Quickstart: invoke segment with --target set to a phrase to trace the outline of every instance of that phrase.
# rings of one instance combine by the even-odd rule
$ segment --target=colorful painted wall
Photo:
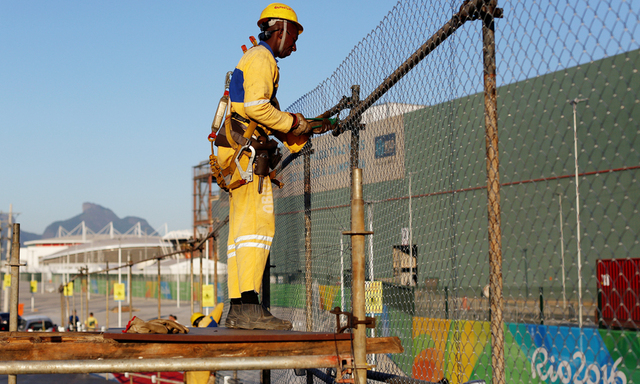
[[[619,384],[640,383],[640,335],[632,331],[509,323],[504,328],[505,341],[504,346],[506,377],[508,383]],[[464,321],[454,321],[414,317],[412,321],[412,348],[404,348],[412,354],[413,362],[407,374],[417,379],[436,381],[446,376],[450,383],[459,383],[479,379],[491,382],[491,336],[488,322]],[[401,355],[390,356],[395,361],[404,360]],[[407,364],[397,364],[407,372]]]

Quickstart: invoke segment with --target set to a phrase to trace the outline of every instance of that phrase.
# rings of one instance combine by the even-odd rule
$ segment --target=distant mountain
[[[82,206],[83,213],[69,219],[61,221],[57,221],[47,226],[41,238],[50,238],[55,237],[58,233],[58,229],[61,225],[65,230],[70,231],[79,225],[84,221],[86,226],[94,232],[100,231],[111,222],[113,222],[114,229],[121,233],[129,231],[136,223],[140,222],[142,233],[152,234],[155,230],[150,226],[146,220],[141,218],[130,216],[120,219],[109,209],[96,204],[85,202]]]
[[[24,246],[24,242],[29,241],[42,239],[42,235],[37,234],[28,232],[26,231],[20,230],[20,240],[21,246]]]

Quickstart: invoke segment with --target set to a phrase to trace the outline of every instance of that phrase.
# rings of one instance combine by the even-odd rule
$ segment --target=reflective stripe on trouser
[[[275,221],[272,189],[270,179],[266,176],[263,181],[262,194],[258,193],[259,178],[254,175],[254,181],[233,190],[229,198],[230,209],[229,218],[229,232],[227,256],[228,260],[228,281],[229,299],[241,298],[241,292],[253,291],[260,292],[263,274],[275,231]]]

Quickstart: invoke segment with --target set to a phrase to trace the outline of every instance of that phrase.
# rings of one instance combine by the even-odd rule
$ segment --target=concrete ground
[[[32,306],[32,295],[29,291],[29,282],[22,281],[20,285],[19,302],[25,306],[23,316],[34,315],[41,315],[50,317],[53,322],[59,325],[67,326],[68,316],[62,316],[60,295],[56,290],[51,293],[47,292],[46,288],[56,288],[46,283],[44,293],[33,293],[33,310]],[[88,311],[93,312],[98,322],[99,327],[124,328],[129,320],[128,301],[120,303],[123,309],[121,315],[118,314],[118,302],[114,302],[112,296],[108,302],[109,314],[109,320],[107,325],[107,303],[104,295],[90,294]],[[179,308],[176,300],[161,300],[161,317],[167,318],[170,314],[176,315],[179,323],[188,325],[191,315],[191,302],[181,301]],[[132,315],[147,320],[158,317],[158,300],[134,297]],[[81,306],[79,293],[73,297],[65,298],[64,305],[68,300],[70,311],[76,310],[82,323],[86,317],[86,309]],[[200,311],[199,303],[195,302],[194,311]],[[4,308],[4,291],[1,299],[2,303],[0,308]]]

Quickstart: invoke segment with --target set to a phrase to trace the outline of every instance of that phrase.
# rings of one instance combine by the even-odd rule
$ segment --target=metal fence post
[[[544,302],[543,287],[539,287],[539,300],[540,320],[540,324],[543,325],[544,325],[545,316],[544,311]]]
[[[105,287],[106,317],[106,322],[105,326],[108,331],[109,327],[109,277],[109,264],[107,260],[106,265],[106,282]]]
[[[365,302],[365,240],[364,211],[364,204],[362,186],[362,169],[358,168],[353,168],[352,175],[351,230],[348,234],[351,236],[352,250],[352,302],[354,321],[360,322],[355,325],[354,338],[354,357],[355,375],[356,383],[365,384],[367,379],[366,342],[366,324],[364,323],[366,319]]]
[[[128,269],[129,301],[129,319],[130,321],[133,317],[133,313],[132,315],[133,309],[132,300],[133,294],[133,290],[132,271],[132,267],[131,256],[129,252],[128,257]]]
[[[312,289],[313,285],[312,268],[311,228],[311,163],[310,156],[313,152],[310,140],[303,149],[304,153],[303,163],[304,171],[304,212],[305,234],[305,273],[306,295],[306,331],[310,333],[313,329],[313,298]]]
[[[20,223],[13,223],[13,231],[11,253],[11,260],[10,265],[11,269],[11,286],[10,309],[10,316],[9,331],[14,332],[18,331],[18,314],[19,292],[19,265],[20,261],[19,257],[20,249]],[[17,384],[17,375],[9,375],[8,380],[8,384]]]
[[[499,161],[497,115],[496,62],[494,13],[498,11],[496,0],[486,1],[481,12],[483,43],[485,127],[488,209],[488,228],[491,302],[492,368],[492,383],[497,384],[506,384],[504,360],[503,283],[502,275],[501,224]]]
[[[76,330],[76,331],[80,331],[84,329],[83,328],[84,320],[83,320],[85,312],[84,309],[84,281],[85,283],[84,275],[84,271],[83,267],[80,267],[80,276],[79,280],[80,284],[80,312],[79,321],[80,323]]]
[[[444,301],[445,309],[444,307],[445,313],[445,319],[449,320],[449,291],[448,286],[445,286],[444,289],[445,300]]]
[[[190,313],[193,314],[194,312],[194,277],[193,264],[194,250],[193,250],[189,252],[190,266],[190,294]]]
[[[203,299],[203,255],[204,253],[202,247],[199,251],[200,255],[199,256],[200,269],[199,274],[199,283],[198,296],[200,303],[200,312],[202,313],[206,312],[204,310],[203,302],[202,297]]]
[[[59,287],[60,299],[61,318],[61,322],[60,324],[62,328],[65,328],[65,311],[66,307],[65,306],[64,289],[64,285],[62,283]]]

